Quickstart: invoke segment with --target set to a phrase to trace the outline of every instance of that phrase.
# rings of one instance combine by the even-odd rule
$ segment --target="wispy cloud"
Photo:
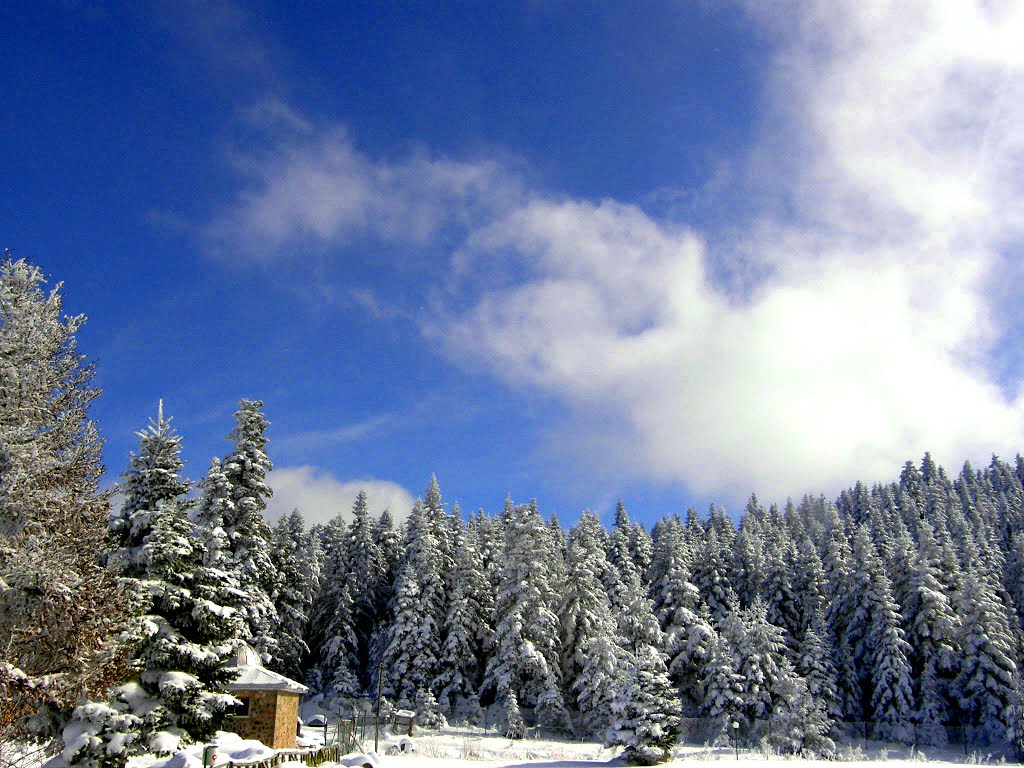
[[[396,416],[391,414],[381,414],[353,423],[329,428],[312,430],[276,437],[274,441],[274,447],[277,452],[287,455],[304,455],[312,451],[367,439],[378,435],[394,426],[398,420]]]
[[[423,328],[448,354],[507,382],[553,394],[569,406],[581,427],[562,437],[568,451],[581,432],[637,473],[686,484],[697,491],[742,496],[752,490],[772,496],[838,487],[853,478],[887,478],[902,461],[930,450],[945,461],[1017,451],[1024,436],[1024,410],[1016,390],[1007,394],[987,362],[1006,335],[1006,302],[1020,298],[999,288],[1012,273],[1009,258],[1024,229],[1024,86],[1024,8],[1015,3],[946,3],[780,2],[750,6],[776,51],[767,75],[761,136],[748,157],[718,180],[756,203],[730,233],[680,226],[628,202],[573,200],[531,188],[521,175],[496,161],[457,161],[416,151],[397,161],[377,160],[360,151],[342,127],[298,118],[272,144],[239,155],[243,187],[235,201],[206,230],[211,246],[266,262],[304,252],[340,249],[365,236],[452,249],[453,310],[438,310]]]
[[[262,91],[275,88],[280,80],[277,60],[268,41],[259,34],[252,16],[244,6],[231,0],[159,0],[146,6],[146,11],[158,25],[168,32],[176,43],[187,52],[187,56],[176,56],[171,60],[180,66],[201,68],[204,78],[216,78],[237,90],[244,83],[258,86]]]
[[[496,207],[506,207],[518,194],[518,183],[495,161],[464,162],[433,156],[424,149],[414,150],[397,161],[374,160],[357,148],[343,125],[329,124],[315,126],[278,102],[271,101],[268,106],[249,111],[245,117],[254,128],[264,130],[264,142],[235,149],[233,163],[243,183],[237,199],[207,226],[204,239],[209,249],[227,259],[268,263],[284,258],[339,249],[367,236],[421,247],[450,226],[463,227],[485,217]]]

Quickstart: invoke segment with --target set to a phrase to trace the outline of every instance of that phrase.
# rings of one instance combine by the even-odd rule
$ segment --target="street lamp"
[[[738,735],[739,723],[734,720],[731,724],[733,730],[734,738],[734,745],[735,753],[737,761],[739,760],[738,741]]]

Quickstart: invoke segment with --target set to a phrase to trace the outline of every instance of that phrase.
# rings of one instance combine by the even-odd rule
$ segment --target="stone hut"
[[[225,729],[238,734],[244,738],[258,740],[275,749],[295,748],[296,742],[299,698],[308,689],[299,683],[264,667],[258,653],[242,642],[237,652],[233,665],[240,670],[237,679],[228,685],[228,691],[242,703],[224,724]]]

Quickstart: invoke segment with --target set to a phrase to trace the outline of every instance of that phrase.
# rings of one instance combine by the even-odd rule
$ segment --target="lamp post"
[[[382,682],[384,664],[380,663],[378,670],[378,680],[376,706],[375,733],[375,744],[374,753],[378,752],[379,742],[379,729],[381,704]]]
[[[731,724],[733,730],[734,738],[734,745],[735,753],[737,761],[739,760],[738,741],[738,735],[739,723],[734,720]]]

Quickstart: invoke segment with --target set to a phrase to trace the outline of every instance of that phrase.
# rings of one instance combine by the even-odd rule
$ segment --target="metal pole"
[[[384,665],[381,663],[378,669],[378,681],[376,707],[375,736],[375,744],[374,753],[378,752],[379,744],[379,730],[381,705],[382,681]]]

